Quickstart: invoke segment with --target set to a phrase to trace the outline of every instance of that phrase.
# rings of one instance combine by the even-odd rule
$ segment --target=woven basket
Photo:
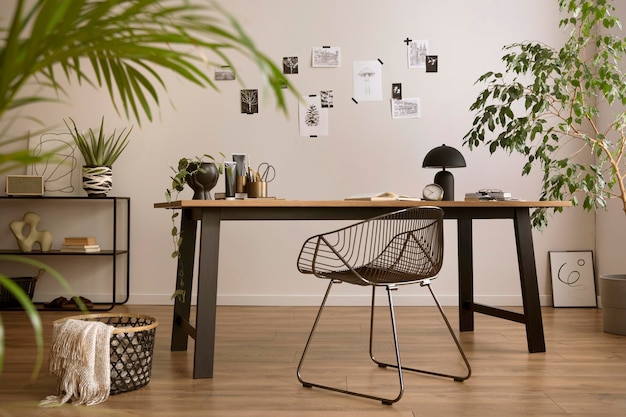
[[[14,277],[10,279],[22,289],[32,301],[36,284],[38,279],[43,276],[46,270],[40,270],[37,276],[31,277]],[[20,303],[8,289],[3,286],[0,286],[0,309],[9,308],[21,307]]]
[[[118,314],[90,314],[67,317],[53,322],[58,324],[70,319],[93,321],[99,321],[115,327],[112,333],[110,344],[111,368],[111,381],[110,394],[112,395],[138,389],[146,385],[150,380],[155,335],[158,324],[156,318],[144,315],[128,313],[120,313]]]

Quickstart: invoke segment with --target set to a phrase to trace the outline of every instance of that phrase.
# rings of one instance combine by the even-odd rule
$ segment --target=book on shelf
[[[99,252],[101,247],[97,244],[87,245],[69,245],[65,244],[61,247],[60,251],[63,252],[76,252],[80,253],[95,252]]]
[[[78,237],[65,237],[64,240],[64,244],[67,245],[95,245],[96,243],[96,238],[92,236],[86,236],[84,237],[80,236]]]
[[[358,194],[347,197],[345,200],[375,201],[421,201],[421,198],[404,195],[400,195],[393,192],[382,192],[380,193],[376,193]]]

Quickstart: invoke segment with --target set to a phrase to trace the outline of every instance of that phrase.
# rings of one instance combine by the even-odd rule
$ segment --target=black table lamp
[[[466,167],[466,162],[462,154],[457,149],[444,145],[435,148],[427,153],[423,161],[423,168],[443,168],[435,175],[434,182],[442,187],[444,191],[443,200],[450,201],[454,201],[454,178],[451,172],[445,170],[448,168]]]

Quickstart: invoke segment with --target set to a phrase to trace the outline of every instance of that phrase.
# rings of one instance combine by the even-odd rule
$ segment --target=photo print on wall
[[[378,60],[372,60],[370,61],[355,61],[353,64],[353,88],[354,86],[353,98],[356,102],[365,101],[382,101],[382,63]]]
[[[328,108],[323,108],[321,102],[321,97],[318,95],[311,95],[303,98],[305,102],[299,102],[299,124],[300,136],[306,136],[311,137],[324,136],[328,136]]]
[[[299,62],[298,57],[284,57],[283,60],[283,74],[298,74],[299,70],[298,66]]]
[[[340,66],[340,47],[325,46],[320,47],[314,47],[312,50],[312,67],[319,67],[332,68]]]
[[[426,68],[426,58],[428,54],[428,40],[419,40],[407,42],[407,50],[408,68]]]
[[[214,72],[214,77],[215,81],[231,81],[236,79],[235,75],[231,67],[229,66],[222,66],[218,67],[215,67]]]
[[[420,98],[407,98],[403,99],[391,99],[392,115],[392,119],[398,119],[417,118],[421,117]]]
[[[429,73],[434,73],[438,72],[438,56],[436,55],[427,55],[426,58],[426,72]]]
[[[333,90],[324,90],[320,92],[321,103],[321,107],[324,108],[333,108],[334,106],[334,101]]]
[[[241,113],[250,114],[258,113],[258,89],[241,89]]]

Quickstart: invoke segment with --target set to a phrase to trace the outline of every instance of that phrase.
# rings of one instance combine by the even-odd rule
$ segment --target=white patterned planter
[[[112,168],[104,166],[82,166],[82,178],[83,188],[87,193],[89,197],[105,197],[110,191],[112,187]]]

